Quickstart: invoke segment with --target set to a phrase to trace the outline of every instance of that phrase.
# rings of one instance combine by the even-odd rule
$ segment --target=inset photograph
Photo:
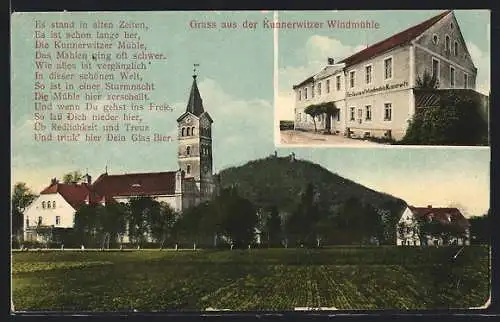
[[[485,10],[452,10],[442,11],[428,10],[424,11],[358,11],[280,12],[276,22],[278,29],[278,63],[276,75],[279,88],[275,101],[276,115],[279,119],[279,136],[276,140],[278,145],[336,146],[436,145],[441,146],[489,146],[490,64],[490,12]],[[296,21],[308,22],[311,28],[295,30]]]

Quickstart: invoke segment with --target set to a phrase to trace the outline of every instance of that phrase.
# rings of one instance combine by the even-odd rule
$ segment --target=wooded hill
[[[224,169],[220,173],[220,182],[223,189],[232,186],[237,186],[239,195],[251,201],[254,205],[264,208],[275,206],[282,211],[292,212],[296,207],[301,195],[305,190],[308,184],[312,184],[319,195],[319,203],[330,207],[341,204],[353,197],[358,199],[364,204],[369,204],[378,209],[399,210],[406,206],[406,202],[389,194],[378,192],[331,172],[320,165],[305,160],[295,159],[292,162],[291,157],[277,157],[272,156],[251,161],[241,166]]]
[[[251,161],[241,166],[233,167],[222,170],[219,174],[219,183],[222,188],[235,187],[240,196],[252,202],[257,208],[268,209],[277,208],[280,213],[293,214],[301,205],[302,199],[309,185],[313,187],[315,203],[319,212],[319,217],[329,217],[338,224],[341,215],[344,221],[350,222],[345,228],[352,232],[357,226],[356,222],[360,226],[369,224],[382,221],[386,222],[385,239],[389,244],[393,238],[393,229],[406,206],[406,202],[388,194],[375,191],[353,181],[342,177],[313,162],[296,159],[292,156],[286,157],[278,157],[273,155],[266,158]],[[375,221],[367,216],[375,216],[379,218]]]

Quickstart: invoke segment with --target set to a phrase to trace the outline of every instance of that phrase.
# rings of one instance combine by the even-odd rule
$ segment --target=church
[[[39,196],[26,210],[24,214],[23,227],[25,241],[41,241],[42,236],[37,236],[36,229],[41,227],[52,228],[73,228],[75,213],[81,205],[96,204],[104,205],[116,202],[127,202],[130,198],[144,196],[152,197],[158,201],[168,203],[175,211],[180,212],[211,198],[215,190],[213,171],[212,138],[212,127],[213,121],[209,113],[205,111],[200,93],[197,84],[197,75],[194,74],[190,94],[185,112],[177,118],[178,136],[178,151],[177,155],[179,168],[174,171],[119,174],[110,174],[106,171],[93,182],[90,175],[86,173],[84,183],[60,183],[55,177],[51,180],[50,185],[41,191]]]

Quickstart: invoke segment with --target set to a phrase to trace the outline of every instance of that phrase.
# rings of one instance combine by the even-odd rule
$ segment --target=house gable
[[[176,121],[179,123],[184,121],[183,120],[188,116],[191,116],[191,118],[196,119],[200,118],[199,117],[195,115],[190,112],[187,111],[182,114],[182,115],[178,117]]]
[[[28,222],[30,227],[37,225],[39,216],[42,218],[41,226],[49,226],[54,225],[54,227],[70,228],[73,227],[74,221],[74,215],[76,210],[60,193],[56,192],[57,193],[42,194],[35,200],[25,212],[23,225],[26,229],[26,223]],[[56,222],[56,217],[59,217],[59,223]],[[50,202],[50,209],[48,206]]]
[[[451,61],[458,66],[462,66],[470,70],[475,75],[469,75],[475,77],[477,70],[469,52],[465,41],[461,32],[459,24],[454,13],[452,12],[432,26],[416,39],[415,43]],[[454,43],[456,40],[458,44],[458,55],[454,56]],[[446,50],[445,45],[447,35],[450,39],[450,48]],[[437,42],[434,41],[434,36],[437,36]]]
[[[415,221],[416,218],[415,218],[414,214],[409,207],[406,207],[404,211],[399,220],[399,223],[410,223],[414,221]]]

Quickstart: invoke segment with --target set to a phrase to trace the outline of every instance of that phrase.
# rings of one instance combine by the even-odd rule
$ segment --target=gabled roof
[[[53,194],[58,193],[75,209],[76,209],[87,202],[90,203],[96,203],[101,202],[103,198],[107,201],[110,200],[102,195],[97,194],[91,187],[85,183],[71,183],[67,184],[55,182],[43,190],[40,194]]]
[[[137,173],[129,174],[115,175],[101,174],[92,185],[94,190],[100,194],[114,196],[144,196],[167,195],[173,195],[175,192],[175,181],[176,171],[169,172]]]
[[[464,229],[470,226],[469,222],[457,208],[445,208],[423,207],[417,207],[409,206],[409,208],[416,217],[417,219],[422,220],[430,220],[428,219],[436,220],[443,224],[455,224],[459,226]]]
[[[198,117],[204,112],[201,95],[200,94],[197,85],[196,79],[196,75],[193,75],[193,81],[191,90],[186,110],[186,112],[189,112]]]
[[[453,11],[448,10],[419,24],[409,28],[386,39],[372,45],[359,52],[356,53],[344,59],[339,63],[345,63],[347,67],[369,59],[375,56],[383,53],[391,49],[408,43],[420,35],[436,23],[447,15]]]

